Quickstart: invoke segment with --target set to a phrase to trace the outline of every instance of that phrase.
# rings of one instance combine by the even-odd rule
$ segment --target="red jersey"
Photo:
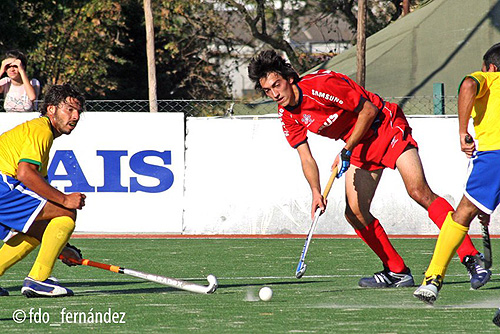
[[[411,129],[401,108],[396,104],[383,101],[379,96],[368,91],[343,74],[325,70],[320,70],[302,78],[297,84],[300,94],[297,106],[291,107],[278,106],[284,133],[290,145],[295,148],[307,141],[307,131],[337,140],[347,141],[351,135],[357,120],[361,105],[365,100],[370,101],[380,110],[374,123],[357,145],[352,151],[351,164],[367,170],[374,170],[387,167],[394,169],[398,158],[409,145],[418,148],[417,142],[411,137]]]
[[[320,70],[302,78],[297,84],[300,93],[298,106],[278,107],[278,111],[281,118],[284,133],[290,145],[295,148],[307,140],[307,130],[332,139],[347,141],[352,132],[358,116],[358,107],[363,100],[368,100],[381,110],[385,104],[379,96],[368,91],[343,74],[325,70]],[[373,130],[369,130],[365,135],[365,139],[373,134]]]

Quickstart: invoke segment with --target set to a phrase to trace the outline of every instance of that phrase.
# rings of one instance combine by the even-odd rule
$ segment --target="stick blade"
[[[218,282],[216,277],[215,276],[210,274],[210,275],[207,276],[207,278],[209,285],[208,285],[206,293],[208,294],[212,294],[213,293],[217,290],[218,286]]]
[[[299,279],[304,275],[306,270],[307,266],[304,262],[300,262],[298,267],[296,271],[296,278]]]

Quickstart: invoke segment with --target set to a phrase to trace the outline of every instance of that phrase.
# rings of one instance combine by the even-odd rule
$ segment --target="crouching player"
[[[54,139],[64,134],[70,134],[77,125],[85,103],[84,97],[76,88],[69,84],[52,86],[46,94],[41,112],[41,117],[25,122],[2,134],[0,138],[0,236],[5,242],[0,250],[0,275],[21,260],[41,243],[41,247],[31,270],[25,279],[21,291],[26,297],[57,297],[74,295],[71,290],[63,287],[54,279],[49,278],[56,260],[62,251],[66,264],[72,263],[67,258],[80,258],[79,251],[65,247],[75,227],[76,209],[81,209],[85,204],[85,195],[81,193],[64,194],[47,183],[47,173],[50,149]],[[0,295],[8,295],[7,290],[0,288]]]
[[[482,224],[489,224],[489,216],[500,203],[500,175],[498,168],[500,161],[500,111],[498,107],[500,102],[500,43],[494,45],[484,54],[482,70],[466,76],[460,85],[458,100],[459,136],[462,151],[470,158],[468,175],[463,196],[455,212],[450,212],[445,220],[437,241],[431,262],[425,274],[425,278],[421,286],[414,292],[414,296],[425,302],[432,304],[437,298],[442,285],[445,274],[454,252],[467,234],[471,221],[478,215]],[[468,130],[469,120],[472,115],[477,143],[467,140],[470,136]],[[482,273],[486,281],[490,278],[491,272],[483,269]]]

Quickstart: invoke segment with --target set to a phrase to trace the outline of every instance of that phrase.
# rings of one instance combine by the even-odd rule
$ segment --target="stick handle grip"
[[[86,259],[82,259],[81,264],[84,265],[98,268],[114,272],[119,273],[121,273],[120,268],[121,270],[121,267],[113,265],[106,264],[93,261]]]
[[[75,264],[89,266],[98,268],[118,273],[122,273],[120,271],[121,267],[113,265],[106,264],[89,260],[87,259],[81,259],[79,262],[75,259],[68,259],[69,261],[74,263]],[[61,256],[60,254],[59,259],[63,260],[63,258],[62,254]]]
[[[334,181],[338,173],[338,166],[336,166],[333,170],[327,183],[323,192],[323,197],[326,199],[330,191]]]

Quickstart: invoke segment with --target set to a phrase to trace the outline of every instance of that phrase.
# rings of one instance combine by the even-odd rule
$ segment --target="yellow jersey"
[[[48,117],[44,116],[23,123],[0,135],[0,172],[11,176],[17,179],[18,162],[28,162],[37,165],[39,171],[43,177],[47,177],[47,173],[50,149],[53,143],[54,138],[50,121]]]
[[[477,141],[477,151],[483,151],[500,150],[500,72],[483,72],[479,71],[466,76],[475,80],[478,85],[475,101],[471,116],[472,115],[475,132],[475,137]]]

